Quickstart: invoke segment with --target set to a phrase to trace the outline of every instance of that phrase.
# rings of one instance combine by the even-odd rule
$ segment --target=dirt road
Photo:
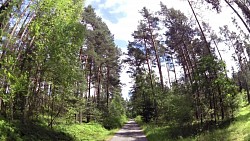
[[[138,124],[135,121],[131,120],[129,122],[125,124],[123,128],[116,133],[115,136],[109,141],[149,141],[146,138],[146,137],[143,132],[140,128]]]

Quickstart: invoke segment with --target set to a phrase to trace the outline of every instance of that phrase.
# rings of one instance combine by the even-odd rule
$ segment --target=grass
[[[142,124],[142,123],[139,116],[136,120],[135,118],[135,120],[140,123],[149,141],[174,141],[172,140],[181,141],[250,141],[250,105],[243,108],[241,108],[237,116],[234,121],[230,122],[227,122],[223,125],[215,129],[210,131],[206,131],[199,133],[194,133],[190,132],[190,131],[194,131],[191,128],[183,129],[182,128],[174,129],[166,125],[166,126],[161,125],[149,124]],[[182,135],[181,137],[180,133],[183,133],[182,134],[188,130],[190,130],[188,134]]]
[[[32,124],[28,123],[24,125],[17,121],[13,122],[8,122],[5,120],[1,119],[0,122],[0,140],[3,141],[31,141],[44,140],[42,141],[49,140],[47,141],[57,140],[68,141],[73,140],[73,137],[70,135],[65,133],[58,130],[51,129],[46,126],[41,125],[37,124]]]
[[[84,124],[78,125],[80,124],[68,125],[62,125],[57,127],[57,130],[62,131],[65,133],[69,134],[69,135],[73,136],[74,140],[77,141],[85,140],[88,141],[104,141],[112,137],[118,129],[108,130],[104,128],[104,127],[97,123],[86,123],[88,124]]]
[[[202,140],[200,141],[206,140],[210,141],[214,140],[227,141],[250,141],[250,106],[248,106],[241,109],[235,121],[229,126],[227,128],[221,129],[216,130],[210,133],[204,133],[196,137],[196,140]]]
[[[24,125],[19,122],[14,122],[10,123],[3,119],[0,119],[0,140],[3,141],[54,141],[58,140],[63,141],[104,141],[112,137],[114,134],[118,129],[108,130],[106,129],[101,125],[97,123],[93,123],[73,124],[69,125],[63,124],[56,125],[53,129],[51,129],[46,126],[41,125],[37,124],[26,124]]]

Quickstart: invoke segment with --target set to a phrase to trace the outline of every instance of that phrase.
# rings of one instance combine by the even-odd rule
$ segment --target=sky
[[[139,12],[144,6],[151,10],[150,11],[154,12],[160,9],[160,0],[85,0],[85,6],[90,5],[94,7],[96,12],[108,26],[112,34],[114,34],[114,37],[116,45],[121,48],[124,53],[128,49],[126,49],[128,41],[132,41],[132,37],[131,35],[136,28],[137,28],[138,22],[141,18],[141,16]],[[216,12],[210,12],[205,8],[207,7],[203,7],[198,10],[203,12],[197,15],[199,19],[208,22],[213,29],[218,30],[220,26],[222,26],[226,24],[231,23],[232,19],[231,18],[233,12],[228,8],[221,10],[225,12],[218,15]],[[191,15],[191,11],[187,1],[185,0],[164,0],[163,2],[168,8],[172,8],[182,11],[186,16]],[[132,81],[126,73],[128,66],[125,65],[122,71],[120,80],[124,84],[122,88],[122,94],[125,99],[129,97],[128,93],[132,85]],[[232,60],[230,51],[221,47],[221,50],[225,50],[221,57],[227,62],[233,62]],[[230,70],[233,65],[235,65],[232,63],[226,67]],[[123,59],[126,56],[122,56]]]

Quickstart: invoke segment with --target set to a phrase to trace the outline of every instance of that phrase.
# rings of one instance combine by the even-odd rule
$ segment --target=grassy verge
[[[0,140],[3,141],[42,141],[40,140],[47,141],[53,141],[57,140],[64,141],[80,141],[84,140],[89,141],[104,141],[112,137],[118,129],[108,130],[106,129],[101,125],[97,123],[93,123],[73,124],[69,125],[63,124],[57,125],[52,129],[51,129],[46,126],[35,124],[28,124],[24,125],[19,123],[19,122],[8,123],[8,122],[2,119],[0,119]]]
[[[184,130],[182,129],[174,129],[168,126],[157,125],[153,124],[142,124],[140,117],[138,117],[135,119],[142,127],[149,141],[171,141],[175,140],[180,141],[250,141],[250,106],[248,106],[241,109],[240,110],[235,120],[229,124],[227,123],[225,126],[209,131],[202,132],[198,134],[196,133],[191,134],[193,133],[188,134],[185,136],[178,136],[178,132],[182,132]],[[174,134],[175,136],[172,135]]]
[[[84,124],[78,125],[80,124],[68,125],[61,125],[57,127],[57,130],[62,131],[70,135],[74,138],[75,141],[79,141],[83,140],[90,141],[104,141],[111,137],[118,129],[108,130],[104,128],[104,127],[97,123],[87,123],[89,124]]]

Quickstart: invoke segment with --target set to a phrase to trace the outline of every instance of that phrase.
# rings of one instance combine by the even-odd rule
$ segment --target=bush
[[[189,96],[188,95],[184,95],[178,94],[170,93],[167,100],[164,102],[166,103],[164,108],[162,110],[163,116],[164,114],[163,118],[171,124],[175,126],[177,126],[185,124],[190,122],[191,120],[192,122],[192,113],[193,115],[192,107],[192,103]]]
[[[142,116],[138,115],[140,116],[136,116],[135,121],[137,123],[140,125],[142,125],[143,121],[142,120]]]
[[[9,124],[5,121],[4,120],[0,120],[0,139],[1,141],[4,140],[8,141],[9,140],[21,140],[21,139],[17,133],[16,135],[16,129]]]
[[[116,95],[114,99],[113,99],[109,108],[109,112],[105,113],[104,117],[103,126],[108,129],[120,128],[126,121],[127,120],[124,108],[122,104],[121,103],[121,99],[117,96]]]

